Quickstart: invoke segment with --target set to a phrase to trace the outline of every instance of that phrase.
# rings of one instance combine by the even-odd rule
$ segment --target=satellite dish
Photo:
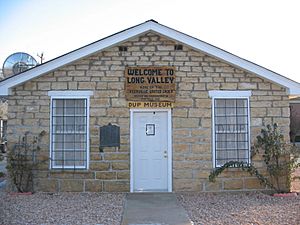
[[[25,71],[37,65],[37,61],[30,55],[26,53],[21,52],[17,52],[7,57],[3,64],[3,68],[2,69],[4,78],[10,77],[11,76]]]

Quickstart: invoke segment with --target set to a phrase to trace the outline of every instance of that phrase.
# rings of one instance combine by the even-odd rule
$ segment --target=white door
[[[133,191],[168,191],[168,137],[169,139],[168,130],[168,111],[154,111],[133,112],[132,117],[132,148],[133,146],[132,153],[132,173]]]

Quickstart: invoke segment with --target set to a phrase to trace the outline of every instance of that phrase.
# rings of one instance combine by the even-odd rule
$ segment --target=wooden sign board
[[[170,102],[130,102],[132,101],[128,102],[128,107],[131,108],[174,108],[174,103]]]
[[[125,67],[125,96],[127,100],[131,101],[135,101],[146,102],[146,101],[153,102],[175,102],[176,91],[175,74],[175,67]]]

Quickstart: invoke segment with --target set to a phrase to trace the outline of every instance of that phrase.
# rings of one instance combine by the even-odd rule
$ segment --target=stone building
[[[220,176],[216,183],[210,183],[207,178],[212,170],[230,160],[242,161],[246,163],[253,162],[255,166],[263,170],[265,165],[260,157],[250,159],[250,148],[264,124],[278,123],[288,141],[290,119],[289,96],[300,95],[300,84],[285,77],[202,41],[150,20],[68,53],[22,73],[11,77],[0,82],[0,95],[8,96],[8,136],[10,145],[14,143],[28,130],[35,134],[46,131],[41,153],[43,157],[50,157],[47,165],[41,167],[36,176],[35,189],[41,191],[113,192],[118,191],[194,191],[263,190],[257,179],[235,168],[231,168]]]

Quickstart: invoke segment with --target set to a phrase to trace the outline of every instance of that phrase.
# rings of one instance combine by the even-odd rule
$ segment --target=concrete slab
[[[185,225],[191,225],[193,224],[189,219],[183,207],[179,203],[176,198],[175,194],[171,193],[129,193],[126,198],[125,205],[124,213],[123,214],[122,225]]]

